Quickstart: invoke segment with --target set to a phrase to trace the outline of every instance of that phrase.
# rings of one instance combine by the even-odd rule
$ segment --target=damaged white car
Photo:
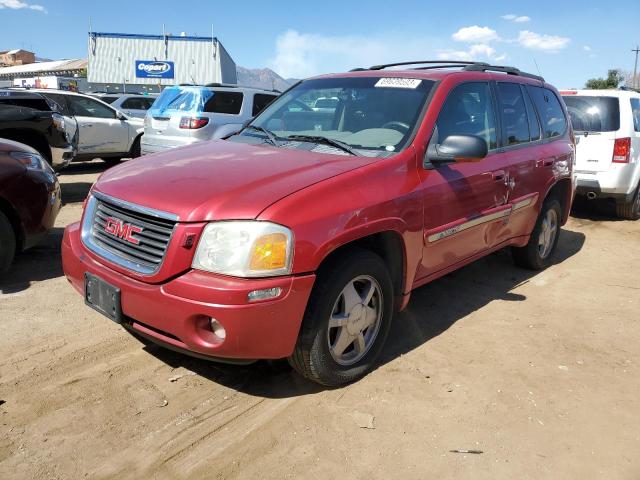
[[[140,156],[140,139],[144,130],[143,120],[129,116],[100,100],[78,93],[58,90],[32,89],[56,103],[60,108],[60,114],[75,117],[79,127],[78,142],[78,152],[72,161],[85,161],[100,158],[109,163],[116,163],[123,158],[135,158]]]

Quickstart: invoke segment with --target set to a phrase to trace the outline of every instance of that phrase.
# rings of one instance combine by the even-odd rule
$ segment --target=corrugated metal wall
[[[217,40],[188,37],[166,36],[167,41],[161,36],[143,36],[91,33],[89,37],[88,54],[88,82],[105,83],[152,85],[172,85],[182,83],[190,83],[203,84],[217,82],[235,83],[236,75],[236,65]],[[136,77],[135,61],[139,60],[173,61],[175,70],[173,79],[145,78]]]

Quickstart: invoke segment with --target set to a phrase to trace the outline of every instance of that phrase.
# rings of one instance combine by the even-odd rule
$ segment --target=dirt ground
[[[263,363],[242,367],[212,364],[143,344],[86,306],[64,278],[60,263],[60,243],[64,225],[79,219],[84,196],[105,165],[98,161],[72,167],[62,176],[64,205],[54,230],[40,246],[19,257],[0,285],[0,479],[155,478],[307,478],[640,479],[640,222],[627,222],[584,209],[571,218],[561,234],[557,264],[538,274],[514,268],[507,252],[499,252],[414,292],[407,311],[397,315],[381,366],[361,381],[341,389],[324,390],[300,378],[282,365]],[[482,451],[476,454],[450,452],[457,449]]]

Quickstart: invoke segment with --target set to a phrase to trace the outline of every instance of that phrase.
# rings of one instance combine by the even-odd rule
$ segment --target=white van
[[[570,90],[561,92],[569,113],[578,142],[574,172],[577,178],[577,194],[585,196],[590,199],[601,198],[614,199],[618,216],[635,221],[640,218],[640,93],[629,90]]]

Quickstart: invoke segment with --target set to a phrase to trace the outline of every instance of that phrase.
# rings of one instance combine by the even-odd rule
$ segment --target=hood
[[[264,209],[288,195],[313,184],[356,168],[375,162],[377,158],[336,155],[267,146],[256,146],[222,140],[201,143],[139,158],[108,170],[99,179],[94,188],[102,193],[143,206],[176,214],[182,222],[209,221],[223,219],[252,219],[257,217]]]

